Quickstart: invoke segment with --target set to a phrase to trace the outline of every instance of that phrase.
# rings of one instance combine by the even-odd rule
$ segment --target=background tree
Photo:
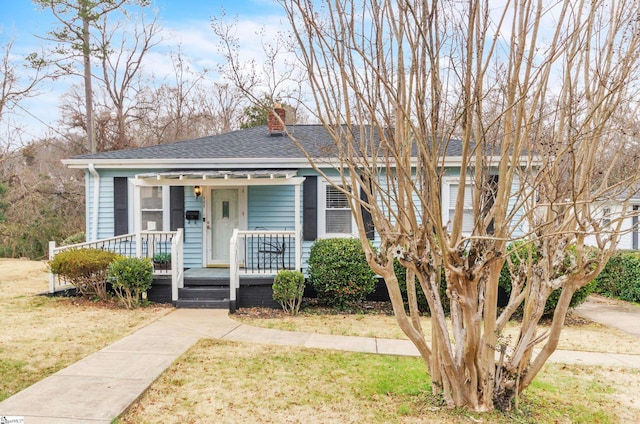
[[[53,50],[54,57],[52,61],[64,73],[71,75],[81,75],[83,79],[85,114],[85,123],[88,140],[87,149],[94,154],[97,148],[94,137],[93,96],[92,56],[97,53],[109,51],[109,46],[104,44],[104,40],[99,37],[92,39],[92,28],[104,33],[106,29],[100,27],[100,22],[108,15],[129,4],[137,4],[144,7],[149,4],[149,0],[34,0],[34,3],[44,9],[48,9],[60,23],[60,27],[49,32],[48,40],[56,42],[58,46]],[[76,69],[77,60],[82,60],[81,69]]]
[[[526,0],[497,7],[486,0],[321,2],[300,0],[280,0],[289,18],[299,60],[306,74],[316,116],[334,140],[341,182],[336,185],[352,200],[352,210],[370,266],[385,280],[399,326],[416,346],[429,370],[435,392],[442,394],[448,406],[464,406],[477,411],[510,408],[513,397],[527,388],[556,347],[571,297],[600,272],[615,246],[628,213],[627,202],[638,182],[638,167],[612,179],[632,138],[619,137],[627,123],[622,106],[637,104],[640,45],[640,3],[633,1],[556,2],[550,5]],[[432,316],[432,338],[428,344],[420,325],[415,286],[425,293]],[[513,278],[508,306],[498,311],[497,300],[499,273],[506,262]],[[550,293],[561,291],[548,333],[538,334],[537,327]],[[525,310],[518,337],[510,342],[500,335],[518,305]],[[407,314],[393,266],[395,257],[407,268],[409,310]],[[371,214],[380,241],[377,251],[370,246],[363,223],[363,209]],[[614,200],[624,209],[603,226],[602,204]],[[227,43],[232,77],[250,95],[249,85],[242,86],[242,68],[233,63],[233,43]],[[450,316],[445,316],[439,289],[441,272],[446,278]],[[461,164],[459,175],[449,175],[445,155],[457,157]],[[364,202],[350,187],[360,187],[368,196]],[[515,241],[521,247],[507,254],[507,247]],[[473,210],[465,210],[465,199],[472,199]],[[307,157],[321,174],[314,157]],[[303,150],[306,140],[295,140]],[[606,151],[608,163],[600,161]]]
[[[2,175],[8,188],[4,196],[0,196],[7,204],[4,221],[0,223],[0,257],[28,257],[34,259],[46,258],[49,240],[60,242],[71,235],[81,232],[84,228],[84,210],[77,205],[84,199],[84,179],[81,171],[68,169],[60,166],[60,160],[71,154],[76,154],[80,152],[71,150],[67,138],[62,137],[34,141],[25,146],[14,150],[12,156],[3,162]]]
[[[217,134],[238,128],[243,98],[235,87],[231,85],[212,81],[208,69],[198,69],[184,56],[180,48],[169,55],[173,70],[172,74],[167,76],[164,82],[160,84],[148,83],[136,96],[138,120],[137,125],[137,141],[140,146],[166,143]]]
[[[107,95],[101,96],[109,101],[103,108],[103,114],[114,114],[115,127],[112,136],[108,141],[103,136],[103,144],[96,147],[101,151],[122,149],[131,146],[131,137],[127,132],[128,123],[136,118],[136,106],[135,99],[137,90],[140,86],[140,74],[144,57],[155,46],[159,43],[159,29],[155,17],[150,24],[145,24],[144,17],[140,18],[140,24],[133,24],[130,35],[125,27],[131,20],[127,12],[123,11],[127,24],[119,20],[110,28],[107,14],[101,18],[100,31],[100,44],[104,50],[97,55],[100,61],[101,75],[97,77],[100,82],[100,87]]]
[[[304,72],[295,64],[295,58],[292,54],[294,45],[291,39],[281,32],[269,35],[266,28],[261,28],[256,34],[262,45],[262,52],[265,58],[261,64],[254,58],[243,60],[240,40],[236,34],[237,28],[237,21],[227,22],[224,10],[220,15],[212,19],[212,25],[213,31],[219,41],[219,51],[225,60],[218,67],[219,73],[232,83],[244,96],[250,99],[249,104],[244,106],[240,127],[245,128],[266,125],[269,111],[277,104],[281,104],[286,110],[286,124],[292,124],[304,122],[308,120],[301,103]]]
[[[265,95],[259,103],[254,103],[244,108],[240,128],[245,129],[263,125],[267,125],[269,112],[271,112],[275,104],[280,104],[285,110],[285,124],[288,125],[299,123],[297,116],[297,112],[295,108],[276,99],[273,99]]]
[[[36,88],[46,74],[45,64],[34,55],[17,60],[12,53],[13,41],[0,38],[0,162],[9,157],[12,151],[19,147],[20,129],[10,121],[11,113],[18,107],[20,102],[37,94]]]

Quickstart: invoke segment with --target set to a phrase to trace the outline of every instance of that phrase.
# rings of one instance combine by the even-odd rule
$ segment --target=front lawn
[[[507,414],[496,412],[486,415],[471,414],[463,410],[448,410],[430,393],[430,383],[420,358],[353,353],[211,340],[201,340],[166,371],[136,403],[117,422],[121,424],[157,422],[172,423],[459,423],[489,422],[494,423],[597,423],[640,422],[640,409],[629,406],[629,400],[618,397],[620,382],[628,393],[637,393],[640,388],[640,373],[621,370],[549,364],[519,403],[520,409]]]
[[[125,310],[109,302],[93,302],[77,298],[48,297],[39,295],[48,290],[48,275],[46,263],[42,262],[0,259],[0,357],[0,401],[125,336],[166,314],[173,309],[163,306],[149,307],[133,310]]]

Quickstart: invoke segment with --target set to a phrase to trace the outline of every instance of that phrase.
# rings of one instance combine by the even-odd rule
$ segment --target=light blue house
[[[86,246],[96,246],[129,255],[156,258],[156,279],[149,295],[152,300],[170,301],[179,306],[206,307],[229,307],[273,304],[270,285],[279,269],[304,269],[310,245],[318,238],[355,235],[356,231],[347,198],[313,170],[307,159],[284,132],[277,119],[267,125],[198,139],[140,148],[78,156],[63,161],[64,165],[86,171]],[[335,165],[334,144],[321,125],[294,125],[287,128],[319,163],[327,163],[327,175],[338,174],[330,168]],[[455,169],[459,146],[451,142],[446,161]],[[375,237],[374,228],[367,222],[370,239]],[[453,186],[443,188],[443,194],[457,188]],[[62,249],[51,245],[51,255]],[[56,282],[52,280],[51,290],[56,290]],[[170,262],[161,263],[170,256]]]

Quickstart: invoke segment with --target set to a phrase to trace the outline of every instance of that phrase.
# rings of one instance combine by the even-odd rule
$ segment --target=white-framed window
[[[604,207],[602,211],[602,226],[605,227],[609,227],[611,223],[611,208],[609,207]]]
[[[170,226],[169,205],[169,186],[144,186],[140,188],[140,197],[141,231],[163,231],[168,230]]]
[[[459,187],[459,178],[452,178],[443,178],[442,191],[443,222],[448,223],[450,229],[456,209],[456,204]],[[463,215],[462,232],[466,234],[472,233],[474,226],[473,193],[473,186],[471,181],[467,179],[465,190],[464,198]]]
[[[326,181],[322,181],[319,193],[319,222],[318,235],[321,237],[337,237],[354,235],[356,227],[352,214],[349,202],[349,197],[338,188]]]

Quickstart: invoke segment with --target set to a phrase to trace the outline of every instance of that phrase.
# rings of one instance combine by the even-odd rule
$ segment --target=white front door
[[[208,249],[209,253],[208,258],[208,265],[229,265],[230,245],[230,240],[233,234],[233,230],[240,227],[240,214],[239,189],[211,189],[208,223],[207,227],[209,244]]]

